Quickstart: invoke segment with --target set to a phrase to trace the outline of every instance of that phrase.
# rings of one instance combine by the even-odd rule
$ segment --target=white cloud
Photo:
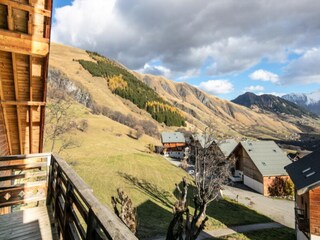
[[[275,83],[277,83],[279,81],[279,77],[278,75],[268,71],[261,69],[259,69],[249,75],[249,77],[253,80],[269,81]]]
[[[284,70],[284,74],[281,78],[281,82],[290,84],[291,83],[299,83],[303,84],[320,83],[320,48],[313,48],[305,52],[303,56],[299,58],[294,60],[290,63],[288,65]]]
[[[259,91],[263,91],[264,89],[264,87],[259,85],[255,85],[257,86],[249,86],[245,88],[245,91],[254,92]]]
[[[209,93],[214,94],[226,94],[232,92],[234,89],[233,85],[227,80],[209,80],[205,82],[201,82],[198,87],[203,90]]]
[[[171,74],[171,70],[163,66],[159,65],[153,65],[146,63],[142,69],[135,70],[137,71],[144,74],[149,74],[161,76],[166,76],[164,77],[170,78]]]
[[[264,95],[265,94],[272,95],[276,96],[281,97],[287,93],[272,92],[266,92],[268,93],[263,92],[259,92],[259,93],[256,94],[259,95]]]
[[[280,2],[278,0],[262,1],[251,0],[243,1],[231,0],[221,1],[199,0],[201,1],[187,0],[155,0],[150,1],[142,0],[129,1],[125,0],[73,0],[71,5],[56,9],[52,30],[52,40],[82,48],[99,52],[122,63],[132,69],[142,69],[144,65],[155,59],[160,59],[163,67],[171,70],[171,74],[181,76],[188,72],[195,72],[205,65],[207,58],[212,59],[212,63],[207,70],[210,75],[220,75],[230,73],[238,73],[255,65],[263,59],[272,62],[283,62],[287,60],[287,55],[295,49],[302,49],[306,51],[314,47],[319,47],[320,39],[320,30],[319,26],[320,18],[320,1],[310,0],[284,0]]]

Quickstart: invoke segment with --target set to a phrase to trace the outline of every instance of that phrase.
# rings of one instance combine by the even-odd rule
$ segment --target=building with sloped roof
[[[233,181],[242,181],[246,185],[256,191],[264,195],[269,195],[269,187],[272,183],[276,177],[282,177],[288,180],[288,175],[284,168],[284,167],[292,162],[289,159],[285,154],[274,141],[241,141],[237,146],[231,153],[229,158],[235,158],[235,166],[233,170]]]
[[[295,212],[296,234],[298,240],[320,239],[320,170],[320,150],[318,150],[292,163],[285,167],[286,172],[287,171],[295,186],[296,193],[295,200]]]
[[[236,147],[238,144],[238,142],[236,140],[232,139],[225,139],[227,140],[220,141],[218,144],[219,147],[225,156],[226,157],[228,157]]]
[[[166,154],[171,157],[176,158],[181,158],[181,160],[184,156],[186,143],[185,138],[183,133],[179,132],[162,132],[161,135],[161,141],[163,145],[164,149],[163,150],[164,154]]]

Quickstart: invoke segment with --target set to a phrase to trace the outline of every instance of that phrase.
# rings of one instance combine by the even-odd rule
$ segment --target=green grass
[[[105,158],[93,158],[83,159],[75,164],[74,167],[79,174],[93,189],[95,194],[101,202],[111,207],[110,198],[115,194],[118,187],[122,188],[131,198],[137,209],[138,220],[139,224],[138,229],[138,235],[140,238],[149,237],[156,235],[165,235],[168,224],[172,217],[171,210],[173,204],[176,200],[173,193],[175,184],[180,182],[182,178],[186,173],[182,170],[172,165],[161,157],[151,154],[134,153],[132,154],[112,156]],[[246,224],[262,222],[269,222],[270,219],[244,206],[240,205],[228,200],[222,200],[218,202],[213,202],[208,208],[207,213],[209,217],[207,224],[207,229],[213,229],[225,226],[241,225]],[[188,195],[192,197],[192,186]]]
[[[205,240],[295,240],[295,234],[294,230],[286,227],[282,228],[269,229],[265,230],[255,231],[244,233],[240,233],[234,234],[219,238],[209,238]]]

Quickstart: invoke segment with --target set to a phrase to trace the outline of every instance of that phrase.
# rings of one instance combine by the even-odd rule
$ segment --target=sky
[[[161,75],[178,82],[186,82],[220,98],[231,100],[248,91],[258,94],[272,94],[280,96],[289,93],[308,93],[320,90],[320,0],[265,0],[261,1],[253,0],[240,1],[236,0],[134,0],[54,0],[52,36],[52,41],[97,52],[105,56],[118,61],[130,69],[143,73]]]

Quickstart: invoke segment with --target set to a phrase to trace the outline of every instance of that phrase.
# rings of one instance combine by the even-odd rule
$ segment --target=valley
[[[75,121],[87,120],[88,125],[85,131],[75,129],[65,135],[70,139],[76,139],[78,146],[64,150],[59,153],[91,187],[101,202],[111,207],[110,197],[116,195],[116,189],[120,187],[129,195],[137,209],[139,226],[138,235],[140,239],[148,239],[155,236],[163,236],[171,217],[171,207],[175,201],[174,190],[174,183],[179,183],[186,172],[179,168],[173,166],[160,156],[151,152],[152,146],[160,146],[159,133],[165,131],[174,131],[180,127],[168,126],[153,119],[150,113],[140,108],[136,104],[113,93],[108,86],[107,78],[93,76],[79,64],[79,59],[95,62],[86,51],[57,44],[51,44],[48,96],[48,106],[53,103],[57,93],[61,92],[67,96],[66,101],[72,103],[70,113]],[[299,136],[303,134],[303,128],[299,127],[294,116],[278,115],[271,112],[262,112],[229,102],[203,92],[185,83],[176,83],[165,78],[149,75],[142,75],[131,71],[131,73],[155,91],[160,97],[180,110],[186,120],[186,131],[202,131],[210,121],[215,127],[215,133],[218,139],[231,137],[237,139],[275,139],[281,141],[298,141]],[[227,199],[211,204],[208,210],[209,220],[205,229],[209,230],[230,226],[266,222],[270,219],[252,210],[249,205],[243,205]],[[317,131],[317,119],[303,118],[300,123]],[[141,126],[143,130],[142,136],[136,137],[138,130],[135,126]],[[292,234],[291,230],[282,229],[283,233],[287,236]],[[56,151],[64,142],[57,140]],[[148,132],[144,125],[152,126],[153,131]],[[46,143],[46,148],[50,151],[51,141]],[[234,212],[242,212],[238,217],[234,217]],[[188,181],[192,183],[192,178],[188,176]],[[124,69],[120,63],[116,65]]]

